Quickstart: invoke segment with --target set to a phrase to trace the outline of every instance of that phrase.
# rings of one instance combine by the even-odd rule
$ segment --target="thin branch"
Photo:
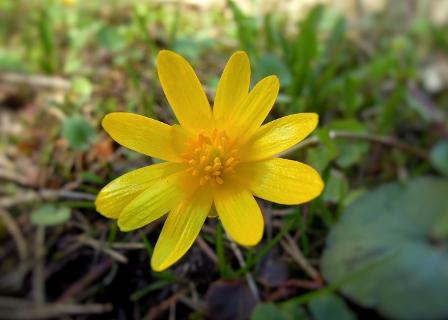
[[[34,249],[35,257],[35,262],[32,275],[32,291],[33,301],[38,305],[44,305],[46,297],[45,290],[44,264],[45,262],[44,258],[45,252],[45,226],[37,226],[35,233],[35,245]]]
[[[61,199],[76,200],[95,201],[95,195],[90,194],[81,192],[64,190],[62,189],[42,189],[37,191],[29,189],[23,189],[16,192],[19,194],[16,196],[9,196],[0,198],[0,207],[7,208],[12,207],[18,205],[40,201],[51,201]]]
[[[65,291],[57,300],[57,302],[63,303],[71,299],[79,293],[83,291],[87,287],[94,281],[112,267],[113,263],[111,262],[113,261],[108,259],[100,264],[92,268],[86,275],[82,277],[78,280]]]
[[[186,295],[189,291],[188,287],[181,289],[170,297],[156,306],[149,309],[147,313],[144,317],[143,319],[157,319],[160,315],[160,314],[166,310],[172,306],[170,305],[177,303],[177,302],[181,297]]]
[[[13,86],[18,87],[29,87],[35,89],[44,89],[61,90],[65,91],[70,89],[71,85],[70,81],[60,77],[41,75],[37,75],[14,73],[0,73],[0,81],[4,84]]]
[[[230,243],[230,246],[236,257],[241,268],[244,268],[246,265],[243,256],[236,243],[231,239],[227,233],[226,234],[226,235]],[[258,290],[255,282],[250,272],[246,272],[246,280],[248,284],[250,291],[251,289],[252,294],[256,301],[260,301],[260,298]]]
[[[211,249],[209,245],[205,242],[201,236],[199,236],[196,238],[196,242],[202,251],[216,264],[218,264],[218,258],[214,251]]]
[[[87,245],[98,251],[100,251],[109,256],[115,260],[121,263],[126,264],[129,262],[127,257],[113,249],[107,247],[106,244],[99,241],[91,238],[87,238],[81,235],[78,239],[79,242],[85,245]]]
[[[314,280],[318,282],[322,283],[322,277],[318,271],[309,263],[299,248],[289,234],[286,234],[284,238],[281,242],[281,244],[285,251],[289,253],[292,258],[301,268],[304,271]]]
[[[59,318],[71,315],[94,314],[106,313],[112,310],[112,304],[82,304],[78,305],[74,304],[61,304],[57,303],[53,304],[37,305],[25,300],[15,299],[7,297],[0,297],[0,314],[2,319],[24,319],[31,320],[36,319]]]
[[[22,186],[30,186],[30,182],[29,181],[26,177],[22,176],[10,168],[4,168],[0,167],[0,179],[10,181]]]
[[[335,131],[333,130],[329,132],[329,137],[334,140],[339,139],[362,140],[368,141],[373,143],[377,143],[396,148],[408,153],[423,160],[427,161],[429,158],[428,154],[423,150],[414,147],[402,142],[396,138],[388,136],[376,135],[368,133],[362,133],[343,131]],[[288,155],[300,149],[303,149],[316,144],[320,143],[320,139],[316,136],[312,136],[286,151],[281,154],[280,156]]]
[[[0,208],[0,217],[3,221],[7,229],[11,235],[14,241],[17,248],[18,254],[21,261],[25,261],[27,259],[28,255],[28,251],[25,239],[20,229],[17,225],[15,221],[7,211]]]

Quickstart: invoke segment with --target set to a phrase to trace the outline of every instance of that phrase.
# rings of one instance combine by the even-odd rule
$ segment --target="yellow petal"
[[[163,50],[159,54],[157,60],[157,69],[160,81],[164,92],[180,124],[188,128],[198,130],[209,127],[212,117],[210,105],[200,82],[190,64],[181,56],[171,51]]]
[[[215,190],[214,199],[215,207],[226,231],[233,240],[242,245],[249,246],[255,246],[261,239],[263,234],[264,224],[263,217],[260,208],[252,195],[249,191],[234,183],[226,180],[226,184]]]
[[[192,196],[187,198],[169,213],[155,247],[151,260],[151,266],[156,271],[161,271],[166,269],[179,260],[189,249],[195,240],[202,227],[210,209],[213,201],[211,194],[207,189],[197,193]]]
[[[147,155],[153,157],[169,161],[180,161],[180,157],[175,152],[170,143],[166,143],[171,141],[171,126],[156,120],[139,115],[130,113],[118,112],[106,114],[102,121],[102,126],[115,141],[124,146],[130,149]]]
[[[268,123],[260,127],[244,148],[241,148],[242,152],[241,155],[242,161],[256,161],[273,157],[275,155],[290,148],[302,140],[312,132],[316,128],[318,121],[318,115],[314,113],[300,113],[283,117]]]
[[[213,108],[214,117],[219,121],[229,116],[238,105],[248,94],[250,82],[250,66],[249,59],[246,53],[242,51],[238,51],[232,55],[226,65],[218,85]]]
[[[162,163],[141,168],[127,173],[115,179],[105,186],[99,193],[95,202],[96,210],[108,218],[117,219],[124,208],[128,204],[141,193],[157,181],[162,178],[183,169],[185,167],[181,164],[169,163]]]
[[[308,165],[295,161],[279,158],[251,163],[242,164],[239,169],[240,177],[244,177],[252,193],[256,196],[276,203],[289,205],[307,202],[320,195],[323,189],[324,185],[318,172]]]
[[[118,225],[121,231],[130,231],[146,225],[158,219],[180,203],[186,194],[185,188],[182,188],[181,181],[187,177],[187,172],[180,172],[161,179],[155,183],[149,188],[140,194],[124,208],[118,219]]]
[[[171,142],[174,149],[178,154],[182,155],[182,153],[184,153],[186,149],[187,143],[190,139],[195,138],[197,135],[191,131],[179,125],[173,125],[172,128],[172,137]]]
[[[268,76],[260,81],[241,102],[229,118],[229,122],[227,125],[228,132],[234,137],[239,137],[243,134],[243,139],[248,138],[258,129],[265,119],[270,111],[277,97],[279,89],[279,82],[277,76]]]

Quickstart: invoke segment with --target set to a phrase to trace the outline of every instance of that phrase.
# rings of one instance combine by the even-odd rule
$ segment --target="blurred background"
[[[344,1],[270,0],[139,1],[1,0],[0,5],[0,319],[312,319],[448,319],[448,182],[448,125],[448,0],[348,0]],[[168,271],[155,274],[148,263],[162,223],[154,223],[136,232],[121,233],[113,222],[95,212],[94,197],[105,184],[125,172],[149,164],[154,160],[118,146],[102,129],[99,122],[107,112],[126,111],[153,117],[170,124],[175,121],[156,76],[155,59],[160,48],[177,51],[191,62],[212,102],[218,79],[228,57],[236,50],[245,50],[251,58],[253,84],[266,75],[277,74],[282,88],[269,120],[297,112],[317,112],[321,118],[317,131],[285,156],[310,164],[320,172],[326,184],[325,192],[311,203],[297,207],[260,202],[267,226],[262,244],[251,249],[236,246],[224,235],[218,219],[209,219],[189,253]]]

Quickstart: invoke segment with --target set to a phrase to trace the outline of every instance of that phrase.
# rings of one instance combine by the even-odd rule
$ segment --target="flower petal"
[[[97,197],[95,203],[97,211],[108,218],[117,219],[124,208],[128,204],[141,193],[157,181],[162,178],[183,169],[183,165],[172,163],[162,163],[148,166],[127,173],[115,179],[102,188]]]
[[[161,217],[173,208],[179,204],[186,195],[186,191],[182,184],[182,180],[187,178],[187,173],[183,171],[161,179],[139,195],[124,208],[118,219],[118,225],[121,231],[130,231],[146,225],[156,220]]]
[[[199,233],[211,207],[213,200],[211,194],[207,189],[194,194],[186,199],[169,213],[155,247],[151,260],[151,265],[154,271],[161,271],[166,269],[176,262],[186,253],[193,243]]]
[[[177,154],[181,155],[185,152],[187,144],[188,141],[193,138],[197,135],[191,131],[180,125],[176,124],[172,126],[172,136],[171,140],[172,146],[176,152]]]
[[[256,161],[273,157],[277,154],[286,150],[293,146],[302,140],[312,132],[316,127],[318,123],[318,115],[314,113],[300,113],[283,117],[268,123],[260,127],[244,148],[241,148],[242,152],[240,155],[243,161]]]
[[[311,200],[318,196],[322,192],[324,185],[318,172],[311,167],[305,164],[296,161],[278,158],[257,162],[242,164],[239,168],[240,177],[243,177],[248,184],[250,190],[257,197],[277,203],[290,205],[303,203]]]
[[[234,137],[240,137],[243,133],[245,138],[249,138],[261,125],[272,108],[278,94],[279,88],[279,79],[275,76],[268,76],[260,81],[241,102],[231,115],[229,117],[229,121],[227,125],[228,132]]]
[[[171,141],[171,126],[156,120],[132,113],[118,112],[106,114],[102,121],[102,126],[115,141],[124,146],[130,149],[144,154],[153,157],[169,161],[180,161],[180,157],[176,154],[171,145],[166,141]]]
[[[238,51],[231,56],[225,67],[222,75],[218,84],[217,90],[214,102],[213,110],[214,116],[218,121],[227,117],[238,105],[248,94],[250,82],[250,64],[249,59],[246,53],[242,51]]]
[[[161,50],[157,58],[157,69],[160,81],[164,92],[180,124],[188,128],[198,130],[209,127],[212,117],[211,109],[207,98],[199,80],[190,64],[181,56],[171,51],[165,50]]]
[[[242,245],[249,246],[255,246],[261,239],[263,234],[264,224],[263,217],[260,208],[251,193],[237,184],[229,181],[228,180],[225,185],[215,190],[214,201],[216,209],[226,231],[234,241]]]

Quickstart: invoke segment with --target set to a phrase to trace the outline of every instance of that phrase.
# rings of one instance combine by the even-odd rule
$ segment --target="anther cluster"
[[[202,132],[195,138],[188,140],[186,147],[186,151],[182,155],[183,159],[189,166],[189,170],[193,176],[198,178],[199,184],[203,186],[209,183],[212,185],[219,185],[223,184],[226,176],[235,172],[235,167],[238,162],[238,150],[234,147],[234,143],[230,141],[226,133],[217,129],[213,129],[210,133]]]

